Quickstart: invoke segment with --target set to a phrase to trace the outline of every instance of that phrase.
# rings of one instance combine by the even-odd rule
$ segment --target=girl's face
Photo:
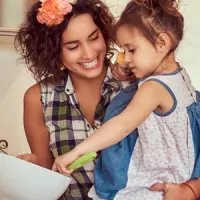
[[[82,78],[91,79],[95,78],[102,75],[104,67],[104,61],[106,53],[106,45],[102,33],[99,29],[94,22],[92,17],[88,14],[82,14],[71,18],[67,28],[64,32],[62,36],[62,54],[61,52],[62,61],[65,66],[73,76],[78,76]]]
[[[136,28],[132,28],[124,25],[124,26],[119,27],[118,31],[117,32],[117,40],[120,46],[124,49],[125,53],[125,62],[128,63],[131,70],[135,75],[138,79],[146,77],[152,74],[156,73],[159,66],[162,61],[163,57],[156,49],[149,40],[144,37]]]

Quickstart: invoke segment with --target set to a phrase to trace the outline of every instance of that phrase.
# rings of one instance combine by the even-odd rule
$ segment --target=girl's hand
[[[149,189],[152,191],[163,192],[164,197],[163,200],[196,200],[195,196],[191,189],[186,185],[184,184],[179,184],[165,183],[161,183],[159,184],[155,184]]]
[[[57,171],[64,175],[69,176],[70,176],[73,171],[74,170],[67,170],[67,166],[77,159],[79,156],[76,152],[72,150],[72,151],[69,152],[63,155],[56,158],[52,167],[53,172],[54,171]]]
[[[36,155],[34,154],[26,153],[28,154],[25,154],[17,156],[17,158],[21,159],[28,162],[35,164],[38,164],[38,160]]]
[[[115,79],[116,79],[120,81],[130,81],[135,80],[135,76],[134,75],[130,75],[121,67],[120,66],[117,62],[116,64],[115,64],[111,67],[112,73]]]

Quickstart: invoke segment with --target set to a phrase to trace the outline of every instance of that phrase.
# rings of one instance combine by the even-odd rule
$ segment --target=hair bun
[[[178,7],[179,3],[175,0],[153,0],[154,2],[156,1],[160,6],[163,10],[164,11],[170,15],[175,16],[180,16],[180,14],[178,10]]]
[[[178,10],[179,0],[131,0],[139,6],[144,6],[150,9],[160,9],[158,8],[162,9],[162,10],[170,15],[175,16],[180,16],[180,14]]]

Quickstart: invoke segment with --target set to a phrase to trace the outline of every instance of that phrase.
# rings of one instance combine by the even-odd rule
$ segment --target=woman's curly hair
[[[105,64],[108,65],[110,64],[110,60],[113,54],[112,51],[112,35],[111,31],[115,21],[113,16],[106,5],[100,0],[78,0],[73,6],[72,12],[66,15],[62,23],[57,26],[49,27],[44,24],[40,24],[37,20],[36,15],[37,17],[38,10],[41,6],[41,2],[38,2],[33,5],[27,14],[27,18],[25,22],[21,27],[15,38],[15,44],[16,50],[20,52],[21,56],[28,68],[33,74],[36,81],[43,81],[47,80],[55,84],[61,81],[64,74],[66,74],[66,70],[62,71],[60,69],[62,65],[61,58],[61,46],[62,34],[66,29],[68,25],[69,21],[72,16],[76,16],[82,14],[90,14],[93,19],[95,24],[98,26],[102,33],[107,47],[107,52],[105,60]]]

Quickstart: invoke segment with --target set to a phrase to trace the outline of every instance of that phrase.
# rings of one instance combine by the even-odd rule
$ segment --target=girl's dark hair
[[[108,65],[110,64],[110,60],[113,54],[112,51],[112,42],[111,38],[112,36],[111,31],[114,24],[114,18],[106,5],[100,0],[77,0],[76,3],[72,4],[73,7],[72,12],[66,15],[62,23],[56,26],[49,27],[44,24],[39,23],[36,18],[38,10],[41,6],[41,2],[38,2],[33,5],[27,14],[27,18],[25,22],[21,27],[15,38],[15,44],[16,50],[20,52],[22,58],[30,71],[33,73],[34,77],[37,81],[44,81],[48,80],[52,83],[57,83],[61,81],[64,74],[66,75],[67,70],[61,71],[60,69],[62,65],[61,58],[61,45],[62,35],[68,25],[69,21],[72,16],[76,16],[82,14],[90,14],[93,19],[95,24],[98,26],[102,33],[107,47],[107,52],[105,60],[105,64]]]
[[[126,7],[121,16],[119,20],[116,24],[114,28],[114,38],[116,38],[116,33],[119,27],[123,25],[127,25],[131,27],[135,27],[155,46],[159,34],[164,32],[168,34],[171,39],[172,43],[172,47],[170,51],[171,52],[176,49],[183,37],[184,22],[184,18],[178,10],[178,5],[176,0],[132,0]]]

